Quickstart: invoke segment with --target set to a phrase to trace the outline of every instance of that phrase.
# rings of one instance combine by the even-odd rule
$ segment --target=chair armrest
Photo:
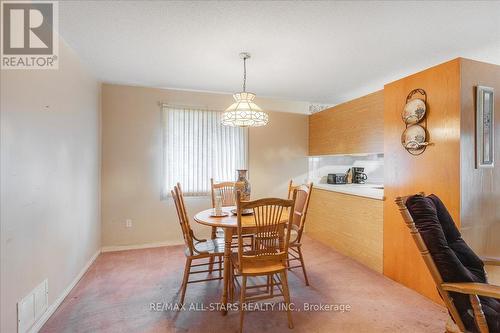
[[[500,266],[500,258],[490,257],[481,257],[479,258],[483,261],[484,265],[495,266]]]
[[[471,295],[475,295],[495,298],[500,299],[500,286],[493,285],[482,283],[443,283],[441,286],[444,290],[454,292]]]
[[[206,239],[198,239],[194,234],[192,231],[193,230],[190,230],[190,234],[192,238],[196,241],[202,243],[200,242],[205,242],[208,240]]]

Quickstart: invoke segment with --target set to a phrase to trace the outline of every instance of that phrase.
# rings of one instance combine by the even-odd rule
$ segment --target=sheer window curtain
[[[185,196],[200,196],[207,195],[210,191],[210,178],[219,181],[235,181],[237,169],[246,169],[248,160],[248,130],[243,128],[221,126],[222,112],[194,108],[173,106],[161,104],[162,122],[163,160],[162,198],[166,198],[175,184],[180,181]]]

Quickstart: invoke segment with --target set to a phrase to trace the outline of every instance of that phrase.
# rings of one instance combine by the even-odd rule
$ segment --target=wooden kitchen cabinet
[[[305,230],[306,234],[345,255],[352,258],[378,272],[383,273],[383,200],[374,199],[313,188]]]
[[[309,156],[322,155],[346,154],[365,153],[380,153],[384,151],[384,97],[383,90],[376,92],[327,109],[309,116]]]

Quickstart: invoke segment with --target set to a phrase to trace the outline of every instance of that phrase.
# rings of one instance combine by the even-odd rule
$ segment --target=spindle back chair
[[[238,252],[232,255],[232,266],[242,278],[240,294],[240,305],[248,301],[255,301],[278,296],[283,296],[287,310],[289,328],[293,328],[293,324],[290,306],[290,296],[287,275],[287,256],[290,239],[290,233],[296,196],[295,190],[291,199],[268,198],[252,201],[242,201],[239,190],[236,195],[237,215]],[[279,275],[279,281],[278,288],[280,288],[281,294],[270,293],[269,295],[257,297],[246,297],[247,277],[258,276],[264,276],[271,277],[270,281],[274,281],[274,275]],[[245,247],[242,223],[242,217],[249,209],[253,214],[252,223],[246,224],[245,228],[254,228],[254,233],[253,249],[249,250]],[[244,307],[240,306],[240,333],[243,329]]]
[[[291,228],[291,240],[289,246],[289,257],[288,261],[289,269],[302,268],[306,286],[308,286],[309,282],[305,266],[304,258],[302,252],[302,245],[301,241],[304,230],[308,209],[313,187],[313,183],[297,185],[294,185],[292,180],[290,180],[288,188],[288,199],[290,199],[296,189],[297,195],[294,207],[294,213]],[[299,262],[296,266],[291,266],[291,262],[297,261]]]
[[[181,188],[180,184],[178,183],[171,192],[178,217],[185,244],[185,251],[186,261],[181,289],[180,304],[183,304],[188,283],[192,283],[203,282],[222,279],[222,260],[224,253],[224,242],[219,239],[212,240],[200,239],[196,237],[191,229]],[[218,272],[218,276],[195,280],[189,280],[190,275],[205,273],[213,274],[213,263],[217,258],[218,268],[214,271]],[[202,261],[201,263],[193,264],[193,261]],[[208,265],[208,269],[203,268]]]

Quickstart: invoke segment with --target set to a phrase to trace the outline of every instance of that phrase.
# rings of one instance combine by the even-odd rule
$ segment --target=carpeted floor
[[[186,307],[197,307],[184,311],[175,311],[168,306],[176,302],[184,265],[183,246],[174,246],[150,249],[105,253],[100,255],[85,275],[43,327],[42,332],[237,332],[239,327],[239,314],[233,310],[225,317],[218,312],[202,311],[201,305],[216,307],[220,297],[222,282],[216,281],[188,285],[186,297]],[[256,311],[246,314],[244,332],[410,332],[440,333],[444,331],[447,314],[444,308],[346,257],[307,237],[303,248],[311,286],[306,288],[300,271],[289,273],[292,302],[296,305],[293,317],[295,328],[289,331],[285,312],[279,311]],[[304,311],[308,303],[312,306],[329,305],[334,309],[317,311]],[[339,310],[348,306],[350,311]]]

